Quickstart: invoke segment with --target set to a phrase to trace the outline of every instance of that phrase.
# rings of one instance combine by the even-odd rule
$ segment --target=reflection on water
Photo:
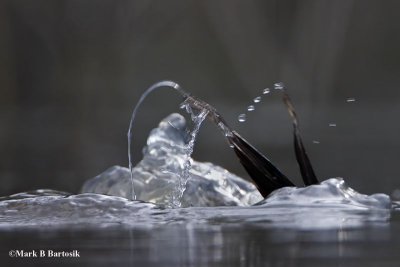
[[[308,230],[270,228],[266,228],[259,224],[233,224],[219,223],[202,225],[196,224],[166,225],[162,227],[148,228],[113,227],[105,229],[97,228],[74,230],[63,229],[51,231],[45,230],[3,231],[0,243],[3,252],[13,248],[28,249],[78,249],[82,257],[78,259],[36,259],[42,264],[80,263],[90,266],[117,264],[121,266],[301,266],[378,266],[396,266],[400,259],[398,251],[400,245],[399,230],[399,220],[390,225],[385,223],[377,225],[371,225],[353,229]],[[2,252],[1,260],[7,263],[30,263],[24,259],[14,259],[5,257]]]

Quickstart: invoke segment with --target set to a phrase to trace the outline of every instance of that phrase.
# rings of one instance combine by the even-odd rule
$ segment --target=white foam
[[[333,206],[353,208],[386,209],[390,209],[392,204],[389,196],[385,194],[379,194],[367,195],[361,194],[346,185],[345,181],[341,178],[332,178],[322,182],[319,184],[301,188],[291,187],[286,187],[275,191],[266,199],[259,203],[259,205],[268,206],[288,206],[286,205],[295,206],[313,206],[317,205],[321,206]]]

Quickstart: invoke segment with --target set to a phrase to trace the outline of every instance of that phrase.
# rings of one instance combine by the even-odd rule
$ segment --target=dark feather
[[[315,174],[312,166],[307,154],[301,138],[298,122],[297,116],[293,105],[288,94],[285,91],[283,97],[283,102],[284,102],[293,121],[293,125],[294,143],[295,153],[296,157],[305,186],[306,185],[318,184],[319,182]]]
[[[254,182],[257,188],[263,197],[267,197],[271,192],[277,189],[288,186],[294,186],[294,184],[271,163],[268,159],[236,132],[232,130],[232,136],[226,136],[233,147],[233,148],[241,163],[248,173]]]

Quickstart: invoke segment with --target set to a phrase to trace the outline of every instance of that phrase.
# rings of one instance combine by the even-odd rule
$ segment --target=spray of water
[[[192,161],[191,157],[196,139],[202,123],[207,116],[208,110],[204,109],[198,114],[194,113],[188,104],[184,107],[186,107],[186,111],[188,111],[191,116],[192,120],[194,123],[194,127],[190,135],[190,139],[188,143],[185,148],[185,159],[183,169],[181,173],[178,185],[175,189],[172,202],[173,207],[181,207],[181,200],[184,192],[186,188],[186,185],[190,177],[190,172]]]
[[[132,200],[136,200],[136,196],[134,188],[133,172],[133,168],[132,145],[133,138],[132,131],[135,118],[139,108],[147,96],[154,91],[161,88],[171,88],[178,91],[182,96],[186,98],[189,96],[177,83],[170,81],[163,81],[156,83],[151,86],[144,92],[136,105],[133,110],[131,118],[127,135],[128,139],[128,153],[129,167],[131,175],[131,198]]]
[[[191,137],[186,148],[186,160],[184,164],[183,172],[181,174],[179,183],[173,198],[173,206],[178,207],[180,206],[180,200],[185,189],[186,183],[189,177],[189,173],[191,165],[191,155],[193,151],[194,143],[202,122],[208,117],[212,121],[218,125],[220,129],[224,132],[225,136],[229,136],[232,132],[220,115],[214,108],[205,102],[189,94],[182,89],[180,85],[172,81],[161,81],[148,88],[142,95],[135,107],[132,114],[128,132],[128,153],[129,167],[131,178],[131,199],[135,201],[136,197],[134,188],[133,169],[132,144],[133,138],[132,130],[137,112],[140,106],[148,95],[154,91],[161,88],[172,88],[182,95],[184,99],[182,106],[191,116],[191,118],[194,123],[194,128],[191,133]]]

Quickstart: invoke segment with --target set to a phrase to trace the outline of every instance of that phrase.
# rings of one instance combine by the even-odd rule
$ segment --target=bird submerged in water
[[[245,169],[255,184],[261,195],[265,198],[272,192],[280,188],[290,186],[295,186],[272,162],[238,133],[230,128],[216,109],[204,101],[191,95],[185,95],[185,99],[184,104],[188,105],[193,109],[198,111],[205,110],[209,111],[207,117],[213,122],[218,125],[223,132],[229,143]],[[303,144],[299,128],[298,118],[291,100],[287,92],[283,89],[283,101],[292,119],[293,127],[294,146],[296,158],[298,163],[303,181],[306,186],[316,184],[320,184],[316,176]]]

